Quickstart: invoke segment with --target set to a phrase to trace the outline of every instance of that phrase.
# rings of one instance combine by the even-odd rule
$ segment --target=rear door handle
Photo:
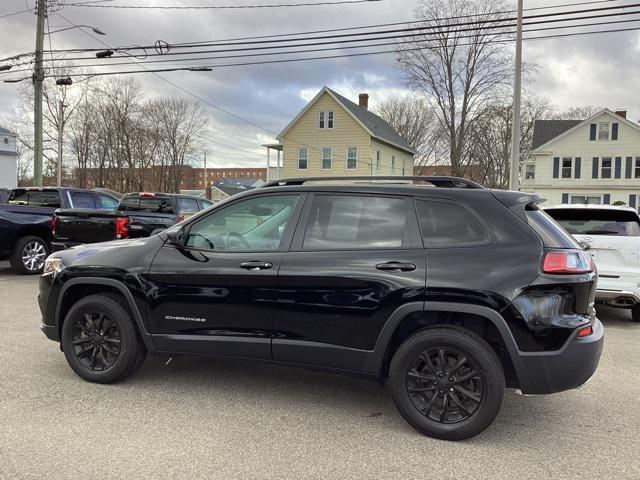
[[[388,263],[383,263],[376,265],[376,269],[386,271],[411,271],[416,269],[416,265],[410,263],[392,262],[386,262]]]
[[[240,264],[240,267],[249,270],[255,271],[259,270],[263,270],[272,268],[273,264],[269,262],[257,261],[247,261],[249,262],[244,262]]]

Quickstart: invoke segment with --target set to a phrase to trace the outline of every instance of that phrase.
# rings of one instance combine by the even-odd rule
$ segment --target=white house
[[[0,186],[14,188],[17,186],[17,151],[16,149],[17,135],[5,129],[0,127]]]
[[[640,192],[640,125],[628,120],[624,110],[613,112],[607,108],[585,120],[540,120],[535,122],[531,158],[523,162],[521,187],[523,191],[539,193],[547,199],[549,204],[570,203],[612,204],[619,201],[637,209],[639,205],[638,196]]]

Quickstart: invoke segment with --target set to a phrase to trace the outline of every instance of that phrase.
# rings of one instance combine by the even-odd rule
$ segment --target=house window
[[[605,179],[609,179],[613,177],[611,176],[612,172],[612,158],[610,157],[603,157],[602,159],[601,174],[601,178]]]
[[[348,147],[347,150],[347,166],[346,164],[347,169],[357,169],[357,148],[355,147]]]
[[[610,124],[608,123],[599,123],[598,126],[598,140],[609,140],[610,136]]]
[[[635,178],[640,178],[640,157],[636,157],[635,162]]]
[[[597,195],[570,195],[570,204],[601,204],[602,202],[601,197]]]
[[[396,156],[392,155],[391,160],[391,174],[394,175],[395,175],[395,157]]]
[[[376,153],[376,172],[380,173],[380,164],[381,154],[380,150],[377,150]]]
[[[8,138],[5,137],[4,140],[4,144],[7,145],[8,145],[9,141]]]
[[[529,164],[525,166],[525,179],[528,180],[534,180],[535,178],[535,164]]]
[[[330,147],[323,147],[322,150],[322,168],[323,170],[327,170],[332,168],[332,148]]]
[[[570,158],[566,157],[562,159],[562,178],[571,178],[572,176],[572,158]]]
[[[405,176],[406,174],[406,159],[403,158],[402,163],[402,176]]]
[[[320,111],[319,113],[318,122],[318,128],[320,129],[324,129],[325,127],[325,113],[324,111]]]
[[[327,128],[332,129],[334,128],[334,113],[333,111],[329,111],[328,113],[327,111]]]
[[[298,169],[301,170],[306,170],[308,167],[308,152],[307,148],[299,148],[298,151]]]

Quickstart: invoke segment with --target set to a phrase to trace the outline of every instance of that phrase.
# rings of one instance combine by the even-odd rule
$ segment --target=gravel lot
[[[176,357],[166,366],[166,358],[150,356],[140,371],[125,383],[104,386],[83,382],[70,370],[56,344],[46,339],[39,330],[40,316],[36,301],[38,278],[14,276],[0,263],[0,479],[142,478],[229,479],[277,478],[312,479],[346,478],[373,479],[425,478],[512,479],[640,479],[640,362],[640,326],[629,321],[629,312],[606,308],[598,312],[606,327],[605,349],[596,377],[582,389],[549,396],[521,397],[508,390],[502,410],[495,423],[483,435],[461,443],[438,441],[419,435],[403,421],[394,408],[389,391],[365,380],[267,365],[192,357]]]

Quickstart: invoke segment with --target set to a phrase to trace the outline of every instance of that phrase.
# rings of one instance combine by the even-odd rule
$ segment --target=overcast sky
[[[212,72],[177,72],[161,74],[193,93],[264,128],[260,129],[240,121],[207,105],[203,105],[209,117],[209,155],[215,166],[262,166],[266,155],[260,144],[274,140],[273,132],[278,133],[324,84],[356,101],[358,92],[370,93],[370,106],[386,96],[404,90],[403,78],[396,68],[393,54],[363,57],[219,69]],[[99,38],[110,46],[145,44],[161,39],[170,43],[295,32],[412,20],[417,0],[384,0],[376,3],[292,8],[194,11],[140,10],[64,7],[59,12],[75,24],[92,24],[108,34]],[[637,86],[640,75],[640,33],[630,32],[524,42],[524,59],[541,67],[527,88],[561,108],[590,104],[628,109],[630,120],[640,120],[640,97]],[[0,58],[33,50],[36,18],[31,12],[0,19]],[[115,4],[170,5],[233,5],[280,2],[276,0],[115,0]],[[76,29],[51,35],[53,48],[102,47],[99,43]],[[190,97],[170,84],[150,74],[137,75],[146,94]],[[18,104],[17,85],[0,83],[0,117]],[[0,16],[25,9],[25,1],[32,7],[36,0],[0,0]],[[50,19],[51,29],[69,26],[64,20],[54,14]],[[551,0],[525,0],[525,7],[554,5]],[[640,22],[622,27],[640,26]]]

